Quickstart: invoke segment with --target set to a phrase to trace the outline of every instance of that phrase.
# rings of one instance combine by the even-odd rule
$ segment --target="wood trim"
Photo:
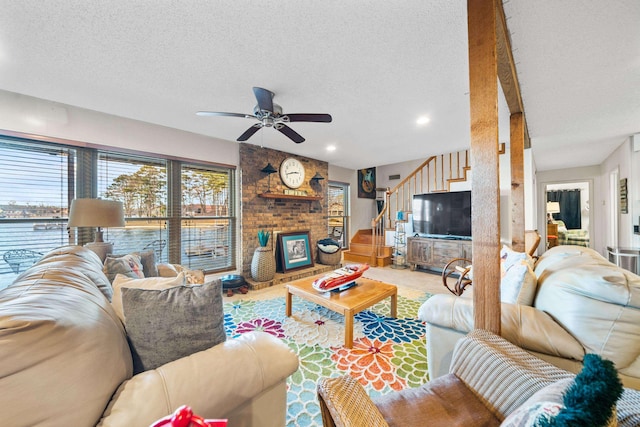
[[[501,320],[499,288],[500,280],[500,271],[499,166],[497,61],[496,42],[496,0],[467,0],[468,14],[469,62],[470,97],[471,139],[472,194],[475,201],[472,212],[472,245],[474,272],[474,327],[500,334],[500,324]]]
[[[512,220],[511,226],[512,236],[512,245],[513,249],[519,252],[525,252],[525,221],[524,172],[524,122],[522,113],[515,113],[510,116],[510,142],[511,146],[510,155],[511,177],[511,198]]]
[[[524,108],[518,81],[516,69],[511,47],[510,39],[503,7],[501,0],[496,3],[496,41],[498,64],[498,77],[504,93],[510,113],[524,113]],[[524,148],[530,148],[530,141],[525,118],[523,121]]]
[[[262,193],[257,195],[262,198],[273,199],[289,199],[294,200],[311,201],[315,201],[323,199],[321,196],[310,196],[290,195],[279,193]]]

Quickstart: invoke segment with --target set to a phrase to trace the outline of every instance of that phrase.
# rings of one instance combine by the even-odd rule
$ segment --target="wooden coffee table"
[[[292,296],[295,295],[343,315],[345,319],[345,348],[353,348],[353,319],[355,314],[370,307],[386,298],[391,297],[390,317],[397,317],[397,286],[361,277],[356,280],[357,286],[341,292],[319,292],[312,288],[312,281],[323,275],[318,275],[298,280],[286,285],[286,314],[289,318],[292,313]]]

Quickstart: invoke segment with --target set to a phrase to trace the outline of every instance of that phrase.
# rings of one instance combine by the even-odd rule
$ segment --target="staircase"
[[[469,149],[430,157],[426,160],[402,181],[392,189],[386,189],[385,194],[384,207],[378,216],[372,220],[372,229],[358,230],[351,240],[349,250],[343,252],[343,258],[345,262],[368,263],[372,266],[380,267],[392,264],[393,247],[385,245],[385,230],[395,230],[396,212],[402,212],[406,215],[411,213],[413,195],[418,194],[451,191],[451,187],[457,183],[465,182],[469,179],[470,165],[470,156]],[[505,145],[503,142],[500,146],[500,154],[505,153]]]

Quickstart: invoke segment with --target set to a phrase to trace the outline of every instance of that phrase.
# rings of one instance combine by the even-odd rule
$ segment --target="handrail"
[[[460,158],[460,152],[455,152],[429,157],[423,162],[411,173],[391,189],[386,189],[383,209],[371,222],[372,234],[372,256],[381,256],[385,242],[384,235],[385,228],[393,228],[395,219],[391,217],[392,197],[395,196],[395,211],[410,212],[410,202],[415,194],[427,192],[442,192],[449,191],[451,182],[466,180],[467,172],[470,168],[468,150],[463,150],[464,156],[464,162]],[[445,165],[448,160],[448,169]]]

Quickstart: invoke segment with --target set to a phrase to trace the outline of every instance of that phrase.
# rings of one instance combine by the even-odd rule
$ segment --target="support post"
[[[522,113],[515,113],[510,115],[510,154],[511,178],[512,228],[512,248],[516,251],[525,253],[525,213],[524,178],[524,121]]]
[[[470,92],[471,142],[471,165],[473,172],[471,185],[473,201],[472,218],[474,281],[474,327],[500,334],[500,299],[499,295],[500,275],[500,249],[499,186],[498,91],[496,39],[496,23],[497,7],[496,0],[467,0],[468,16],[469,62]]]

